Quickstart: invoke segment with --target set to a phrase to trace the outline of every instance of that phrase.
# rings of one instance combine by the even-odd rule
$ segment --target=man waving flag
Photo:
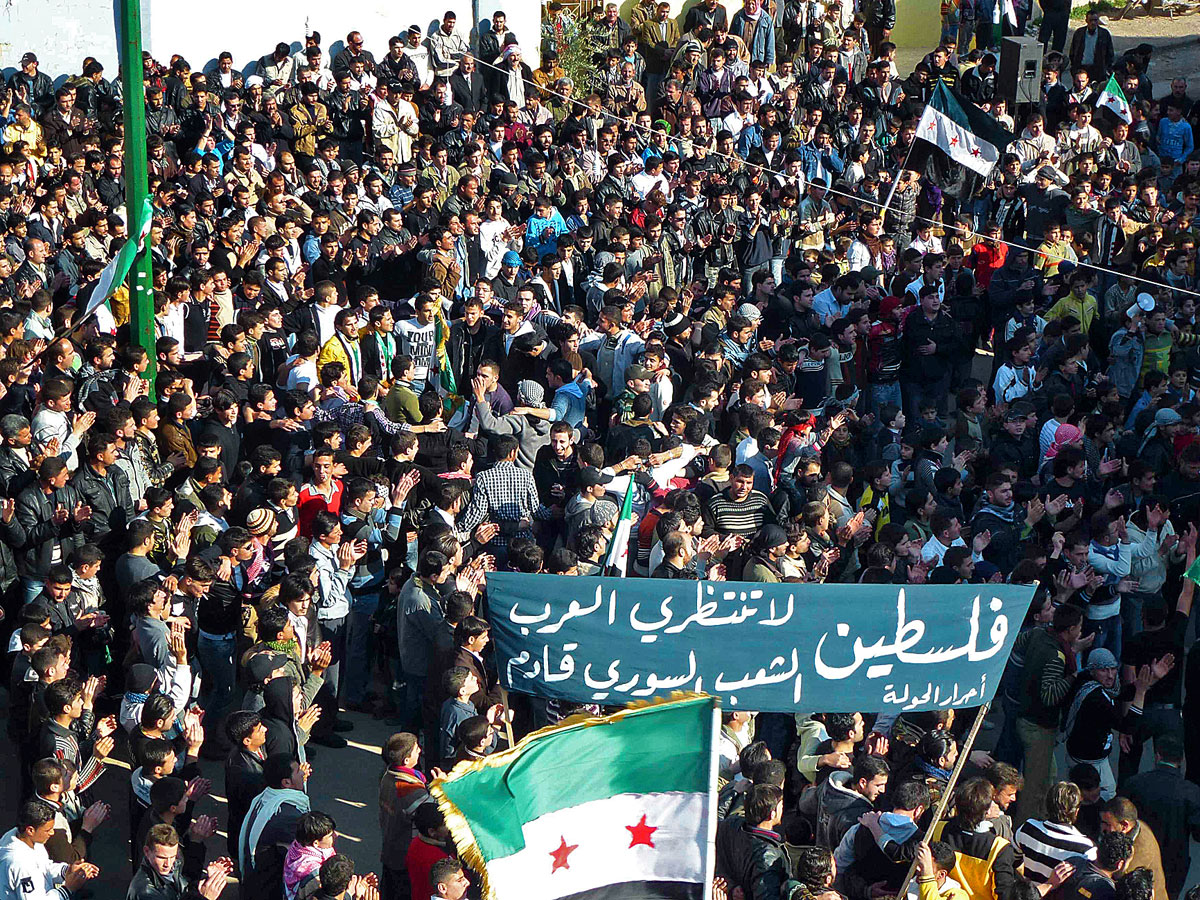
[[[953,160],[983,175],[988,175],[999,160],[1001,154],[1013,138],[1003,127],[975,105],[960,99],[944,82],[939,81],[917,125],[916,136],[934,144]]]
[[[1128,124],[1132,124],[1132,116],[1129,104],[1115,75],[1111,75],[1102,92],[1098,95],[1096,103],[1097,108],[1106,108],[1116,117]]]

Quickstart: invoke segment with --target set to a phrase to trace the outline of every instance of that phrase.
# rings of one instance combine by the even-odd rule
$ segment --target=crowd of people
[[[94,58],[76,75],[45,74],[29,51],[0,94],[0,579],[11,634],[8,732],[22,801],[0,845],[0,896],[44,900],[89,890],[95,829],[128,827],[131,900],[218,899],[236,875],[242,897],[420,900],[478,895],[427,788],[429,779],[578,711],[569,704],[504,692],[489,645],[487,572],[606,575],[625,496],[635,511],[626,574],[660,579],[889,584],[1019,583],[1036,590],[990,720],[995,744],[948,785],[970,716],[728,712],[722,735],[718,891],[747,900],[871,900],[899,890],[912,863],[919,900],[1178,900],[1200,822],[1200,656],[1188,653],[1200,500],[1200,348],[1196,259],[1200,172],[1187,82],[1155,91],[1147,45],[1119,54],[1095,12],[1067,40],[1067,10],[1043,5],[1043,101],[1018,108],[1000,89],[990,6],[946,0],[939,43],[909,74],[897,71],[893,0],[696,3],[678,20],[667,3],[639,0],[624,17],[613,2],[578,15],[551,2],[540,34],[514,34],[497,11],[472,43],[453,11],[394,36],[350,33],[334,54],[317,33],[249,61],[222,51],[208,67],[144,57],[155,346],[131,338],[128,291],[95,296],[103,269],[129,239],[120,87]],[[401,728],[383,746],[378,873],[356,872],[328,812],[312,808],[306,786],[348,760],[349,711],[385,717]],[[915,135],[915,122],[939,81],[1015,135],[989,176],[954,164]],[[201,759],[224,760],[223,818],[197,814]],[[97,781],[129,778],[127,818],[93,797]],[[1111,74],[1128,100],[1128,122],[1095,103]],[[229,855],[205,861],[219,827]],[[945,792],[946,816],[922,839]]]

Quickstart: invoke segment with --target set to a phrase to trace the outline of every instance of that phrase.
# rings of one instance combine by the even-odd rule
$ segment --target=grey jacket
[[[406,674],[423,677],[428,673],[430,662],[440,651],[452,649],[452,640],[448,641],[448,631],[442,625],[444,618],[442,594],[437,585],[424,578],[414,575],[406,582],[397,598],[397,630],[401,665]]]
[[[493,414],[489,404],[475,404],[478,411],[481,431],[488,434],[516,436],[519,442],[517,464],[527,469],[532,470],[538,451],[549,443],[550,421],[512,412],[499,418]]]

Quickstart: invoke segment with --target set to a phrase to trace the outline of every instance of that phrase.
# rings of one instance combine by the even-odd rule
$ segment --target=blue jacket
[[[748,31],[749,20],[743,9],[734,14],[730,26],[730,32],[745,40],[751,60],[761,60],[769,67],[773,66],[776,58],[775,49],[775,27],[772,17],[764,10],[760,10],[758,21],[751,40],[746,41],[746,35]]]
[[[826,187],[831,186],[832,180],[841,174],[844,169],[844,163],[835,149],[831,147],[826,151],[821,151],[813,142],[807,142],[800,145],[797,149],[802,161],[806,181],[810,182],[819,175],[826,177]],[[828,173],[832,173],[832,179]]]
[[[1158,156],[1163,157],[1169,157],[1179,164],[1190,156],[1194,149],[1194,137],[1191,124],[1183,118],[1178,122],[1171,122],[1165,115],[1160,121],[1158,131]]]
[[[586,413],[586,401],[591,392],[591,385],[581,377],[576,380],[562,386],[556,390],[551,406],[551,422],[564,421],[573,428],[579,428],[583,423]]]

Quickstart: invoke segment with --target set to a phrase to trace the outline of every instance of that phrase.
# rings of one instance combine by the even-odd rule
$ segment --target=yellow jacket
[[[913,878],[917,885],[917,900],[969,900],[967,892],[952,878],[948,876],[940,889],[935,879],[925,880]]]
[[[324,365],[331,362],[339,362],[343,364],[352,383],[356,383],[361,376],[361,354],[356,365],[351,362],[345,346],[336,333],[322,346],[317,359],[317,367],[318,373]]]
[[[31,119],[28,127],[24,128],[15,120],[4,129],[4,142],[10,144],[18,140],[24,142],[27,154],[40,162],[46,158],[47,150],[44,141],[42,125]]]

